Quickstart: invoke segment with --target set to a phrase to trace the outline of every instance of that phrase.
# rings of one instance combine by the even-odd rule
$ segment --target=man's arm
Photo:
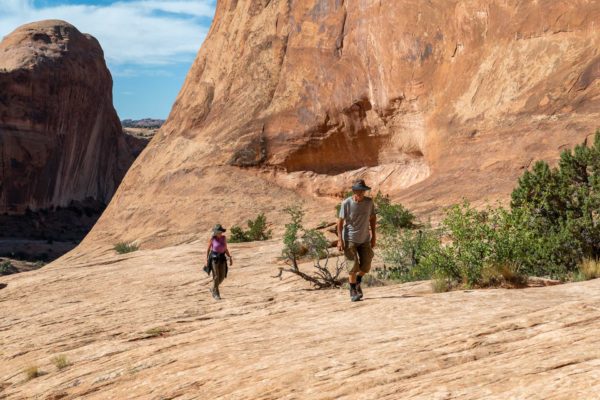
[[[338,246],[337,246],[340,251],[344,250],[343,233],[344,218],[338,218],[337,226],[338,242]]]
[[[369,223],[370,221],[371,237],[371,246],[373,249],[376,245],[376,215],[371,215],[370,218]]]

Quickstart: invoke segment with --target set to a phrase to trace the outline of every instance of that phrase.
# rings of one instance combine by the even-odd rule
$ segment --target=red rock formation
[[[105,63],[100,45],[92,36],[80,33],[74,26],[62,21],[42,21],[22,26],[6,37],[0,44],[0,213],[21,214],[28,209],[35,210],[68,205],[73,201],[91,200],[95,202],[108,203],[133,158],[112,103],[112,79]]]
[[[276,219],[278,205],[300,195],[316,206],[307,195],[331,197],[343,191],[357,175],[421,212],[430,213],[463,197],[478,201],[506,198],[520,173],[536,159],[556,160],[561,149],[582,141],[600,125],[600,36],[597,23],[600,18],[600,3],[594,0],[522,1],[395,0],[219,0],[213,24],[164,127],[134,165],[95,231],[95,237],[122,232],[124,222],[130,239],[186,234],[205,228],[215,221],[239,222],[261,210]],[[330,205],[322,205],[322,215],[331,216]]]

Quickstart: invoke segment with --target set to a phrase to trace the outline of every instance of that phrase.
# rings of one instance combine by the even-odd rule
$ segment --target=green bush
[[[422,280],[431,278],[432,272],[428,267],[422,263],[426,256],[439,249],[440,245],[440,238],[437,230],[429,229],[419,230],[403,229],[395,232],[382,234],[378,245],[381,250],[381,256],[386,266],[386,270],[379,274],[380,278],[386,279],[399,280],[404,282],[409,281]]]
[[[13,274],[18,272],[17,268],[13,266],[11,262],[7,260],[8,261],[4,261],[0,262],[0,276]]]
[[[507,285],[520,286],[526,284],[528,275],[565,280],[596,276],[595,268],[600,257],[600,132],[597,132],[592,146],[580,145],[571,150],[563,151],[558,166],[552,169],[546,162],[540,161],[522,175],[511,196],[510,208],[490,207],[484,210],[476,210],[468,202],[450,207],[438,231],[427,228],[415,230],[418,224],[413,214],[399,204],[393,204],[388,197],[379,194],[375,197],[382,259],[389,268],[385,277],[404,281],[432,278],[435,291],[451,290],[456,287],[477,287]]]
[[[272,231],[268,229],[266,217],[263,212],[253,220],[247,220],[248,229],[246,230],[238,226],[232,226],[229,241],[235,243],[257,241],[262,241],[270,239],[272,236]]]
[[[514,285],[522,285],[526,276],[538,276],[564,280],[576,277],[591,277],[589,263],[583,260],[594,260],[600,258],[600,133],[596,133],[593,146],[580,145],[562,153],[558,167],[552,168],[544,161],[537,162],[530,171],[524,172],[511,196],[511,208],[507,210],[500,207],[477,211],[467,204],[451,207],[441,227],[449,243],[429,253],[422,261],[423,269],[431,272],[438,289],[462,285],[469,287],[495,285],[508,282]]]
[[[229,242],[234,243],[249,242],[250,240],[247,235],[245,231],[240,227],[235,225],[230,228]]]
[[[431,278],[431,271],[425,270],[421,263],[423,258],[434,249],[440,246],[439,232],[428,227],[417,230],[416,217],[402,205],[393,203],[388,196],[379,192],[374,199],[377,217],[378,244],[386,269],[378,273],[379,279],[388,279],[404,281],[427,279]]]
[[[114,249],[118,254],[124,254],[132,252],[139,250],[139,245],[138,245],[134,243],[122,242],[118,242],[120,243],[115,244]]]
[[[518,223],[514,224],[511,214],[502,208],[490,209],[483,211],[477,211],[466,202],[461,205],[456,205],[450,208],[442,224],[443,235],[449,242],[444,246],[432,247],[432,251],[423,257],[422,268],[438,281],[450,282],[447,287],[463,285],[467,287],[496,286],[505,283],[517,283],[522,281],[524,252],[530,245],[524,230],[520,229]]]
[[[574,269],[583,258],[600,258],[600,132],[597,132],[592,146],[578,145],[572,150],[563,151],[557,168],[550,168],[547,163],[541,161],[536,163],[531,171],[527,171],[519,180],[517,188],[512,192],[511,209],[527,210],[533,217],[529,228],[537,234],[545,236],[550,235],[552,243],[549,250],[554,252],[553,257],[559,259],[569,271]],[[563,250],[566,254],[559,255]]]
[[[408,228],[415,228],[415,216],[407,209],[403,205],[391,203],[390,197],[379,192],[374,199],[378,219],[377,221],[379,230],[384,234],[395,234],[398,230]]]

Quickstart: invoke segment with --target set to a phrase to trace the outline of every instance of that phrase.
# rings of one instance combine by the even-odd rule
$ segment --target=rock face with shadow
[[[80,32],[73,26],[63,21],[49,20],[24,25],[5,37],[0,44],[0,221],[3,227],[0,238],[31,238],[50,240],[80,240],[91,227],[111,198],[133,159],[139,139],[125,137],[112,102],[112,78],[104,60],[103,52],[97,40],[91,36]]]
[[[187,239],[216,221],[239,223],[261,211],[274,221],[280,221],[278,205],[301,198],[330,217],[331,205],[355,177],[365,178],[375,189],[386,192],[418,212],[429,215],[464,197],[476,202],[506,199],[521,172],[537,159],[557,160],[561,149],[582,142],[600,126],[600,36],[596,21],[600,20],[600,4],[595,0],[523,2],[519,1],[395,0],[219,0],[213,24],[166,122],[155,139],[135,163],[95,232],[95,238],[105,235],[173,242]]]
[[[67,22],[51,20],[24,25],[7,36],[0,44],[0,161],[1,173],[0,200],[0,213],[21,214],[28,209],[34,210],[68,206],[73,200],[80,201],[91,199],[107,203],[112,196],[133,158],[112,103],[112,79],[104,61],[103,52],[97,40],[89,35],[83,34]]]

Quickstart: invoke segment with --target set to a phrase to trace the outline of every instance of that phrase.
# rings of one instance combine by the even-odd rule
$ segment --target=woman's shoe
[[[212,295],[212,297],[216,300],[221,300],[221,298],[218,289],[212,289],[211,287],[210,291]]]

